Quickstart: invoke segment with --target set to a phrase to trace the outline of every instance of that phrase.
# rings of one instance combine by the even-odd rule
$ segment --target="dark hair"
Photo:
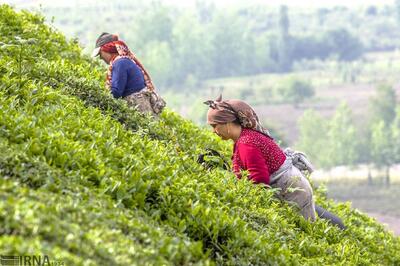
[[[241,126],[241,125],[240,121],[237,117],[236,120],[232,121],[232,123],[236,124],[240,126]]]
[[[102,46],[106,44],[111,42],[116,41],[118,40],[118,36],[116,35],[111,34],[106,32],[104,32],[97,38],[95,47],[97,48]]]

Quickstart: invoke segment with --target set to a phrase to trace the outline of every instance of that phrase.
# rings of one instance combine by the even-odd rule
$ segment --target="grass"
[[[374,185],[368,185],[366,181],[342,181],[340,182],[331,182],[327,183],[328,197],[340,201],[351,201],[353,207],[357,208],[365,212],[376,213],[393,216],[400,217],[400,183],[392,184],[389,188],[380,182]]]

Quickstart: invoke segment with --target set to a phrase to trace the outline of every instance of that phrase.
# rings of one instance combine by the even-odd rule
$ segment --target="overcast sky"
[[[394,0],[213,0],[219,6],[223,6],[228,5],[233,3],[246,4],[263,4],[275,6],[282,5],[282,4],[290,6],[305,7],[328,7],[340,5],[347,6],[360,6],[379,5],[377,6],[386,5],[390,5],[394,3]],[[63,6],[78,5],[83,4],[83,5],[103,3],[109,2],[102,0],[39,0],[0,0],[0,3],[5,3],[12,4],[18,7],[29,6],[38,6],[41,4],[44,6],[62,5]],[[181,6],[191,6],[197,0],[161,0],[164,2],[173,4]],[[133,3],[143,1],[151,1],[149,0],[132,0]]]
[[[271,5],[277,6],[282,5],[294,6],[309,7],[325,7],[341,5],[348,6],[382,5],[390,5],[394,3],[394,0],[214,0],[214,2],[219,5],[226,5],[232,3],[253,3]],[[165,2],[173,3],[181,5],[185,5],[185,3],[196,2],[189,0],[165,0]]]

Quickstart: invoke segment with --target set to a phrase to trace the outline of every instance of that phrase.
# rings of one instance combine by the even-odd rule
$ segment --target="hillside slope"
[[[322,192],[316,192],[317,202],[341,216],[349,229],[343,232],[321,220],[313,224],[308,223],[286,204],[275,199],[272,191],[252,184],[246,180],[236,180],[233,174],[220,170],[206,171],[196,163],[196,154],[206,147],[218,149],[229,157],[230,147],[205,130],[199,128],[170,111],[166,110],[158,121],[141,116],[122,101],[115,100],[103,88],[103,68],[81,54],[80,48],[74,43],[66,41],[63,35],[45,25],[42,17],[25,12],[17,13],[4,4],[0,9],[0,177],[0,250],[2,255],[45,254],[68,265],[215,265],[323,265],[338,264],[347,265],[400,264],[400,241],[372,219],[344,204],[336,204],[327,200]]]

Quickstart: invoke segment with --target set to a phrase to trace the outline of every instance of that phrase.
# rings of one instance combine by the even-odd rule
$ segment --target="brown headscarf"
[[[228,100],[222,100],[222,94],[215,100],[209,100],[205,102],[210,108],[207,114],[207,124],[223,124],[231,122],[237,121],[242,127],[252,129],[257,131],[272,139],[273,139],[268,130],[262,127],[259,121],[258,117],[253,108],[243,101],[234,99]]]

